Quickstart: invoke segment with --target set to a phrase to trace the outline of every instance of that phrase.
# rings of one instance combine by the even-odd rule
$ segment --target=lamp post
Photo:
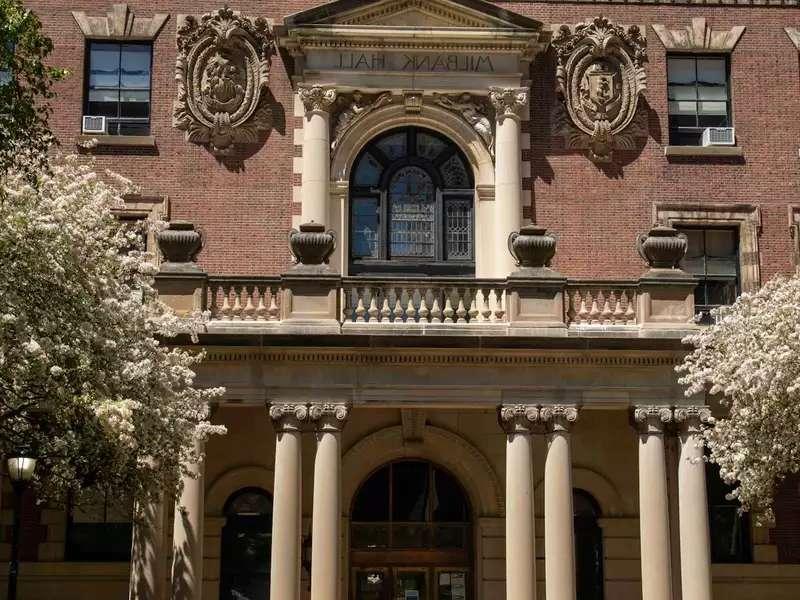
[[[20,456],[15,456],[7,459],[7,468],[10,480],[14,491],[15,501],[10,564],[9,569],[7,600],[16,600],[20,527],[21,514],[23,493],[32,479],[37,462],[35,458]]]

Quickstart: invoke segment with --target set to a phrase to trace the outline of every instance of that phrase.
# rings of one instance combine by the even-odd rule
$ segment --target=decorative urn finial
[[[520,228],[519,232],[512,232],[508,239],[508,249],[516,261],[517,266],[524,268],[544,268],[548,266],[555,253],[557,239],[551,234],[547,233],[546,228],[536,225],[527,225]]]
[[[639,235],[637,241],[637,249],[640,255],[652,269],[672,269],[679,268],[679,264],[687,252],[688,246],[688,240],[686,234],[680,233],[671,226],[657,223],[648,232]]]
[[[334,251],[336,240],[335,233],[331,230],[326,231],[324,225],[313,222],[300,224],[299,230],[292,229],[289,235],[289,242],[291,251],[298,263],[295,268],[302,266],[309,266],[326,269],[330,257]]]
[[[201,233],[195,230],[194,224],[187,221],[171,221],[166,229],[157,234],[158,245],[165,262],[162,266],[162,270],[188,269],[198,269],[194,262],[202,246]]]

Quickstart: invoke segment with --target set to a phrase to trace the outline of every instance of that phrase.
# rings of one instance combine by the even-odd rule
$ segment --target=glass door
[[[468,573],[464,570],[438,569],[436,573],[436,595],[433,600],[467,600],[467,591]]]
[[[430,600],[428,593],[428,571],[425,569],[398,569],[395,569],[395,595],[393,600]]]
[[[390,588],[388,574],[386,569],[377,568],[379,569],[360,569],[355,571],[354,578],[355,600],[390,600],[389,592]]]

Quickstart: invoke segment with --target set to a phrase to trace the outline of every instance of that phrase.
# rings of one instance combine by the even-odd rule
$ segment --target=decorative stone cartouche
[[[556,247],[556,238],[551,234],[546,233],[546,228],[535,225],[527,225],[520,228],[519,232],[513,232],[509,235],[508,242],[509,251],[516,260],[517,266],[524,268],[542,268],[548,266],[555,253]]]
[[[640,234],[637,241],[637,249],[640,255],[648,264],[650,268],[661,269],[676,269],[688,250],[688,242],[686,234],[680,233],[671,226],[656,223],[648,232]]]
[[[193,263],[197,254],[200,250],[202,245],[201,235],[190,221],[173,221],[168,224],[168,228],[156,234],[159,248],[167,264],[182,265],[189,265]]]
[[[335,249],[336,237],[332,230],[325,231],[325,225],[312,222],[299,225],[299,231],[293,228],[289,235],[290,249],[300,265],[313,266],[327,265],[330,257]]]

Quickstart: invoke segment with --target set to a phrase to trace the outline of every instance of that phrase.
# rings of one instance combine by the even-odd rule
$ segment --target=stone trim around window
[[[800,49],[800,28],[786,27],[785,31],[792,42],[799,51]]]
[[[745,26],[735,26],[729,29],[713,29],[704,17],[692,18],[692,24],[679,29],[671,30],[661,24],[654,24],[651,26],[668,52],[707,53],[726,54],[732,53],[735,47],[745,30]]]
[[[149,219],[153,221],[166,220],[169,215],[169,205],[168,198],[164,196],[131,194],[122,197],[125,203],[123,207],[112,209],[113,213],[119,218],[125,220],[142,220]],[[158,248],[154,230],[147,234],[146,251],[152,253],[157,267],[160,265],[161,258]]]
[[[653,208],[653,220],[675,227],[686,226],[711,227],[737,227],[739,232],[739,257],[741,280],[742,292],[754,292],[760,287],[760,268],[758,238],[761,227],[761,215],[758,207],[748,204],[707,204],[685,203],[654,203]]]
[[[155,14],[151,17],[137,17],[127,4],[113,4],[108,13],[104,16],[99,17],[89,16],[83,11],[72,11],[72,15],[85,38],[97,40],[137,40],[142,41],[155,39],[170,15],[164,14]]]
[[[795,204],[791,204],[787,207],[788,217],[788,224],[790,235],[792,239],[793,257],[793,263],[797,271],[800,273],[800,205]]]

